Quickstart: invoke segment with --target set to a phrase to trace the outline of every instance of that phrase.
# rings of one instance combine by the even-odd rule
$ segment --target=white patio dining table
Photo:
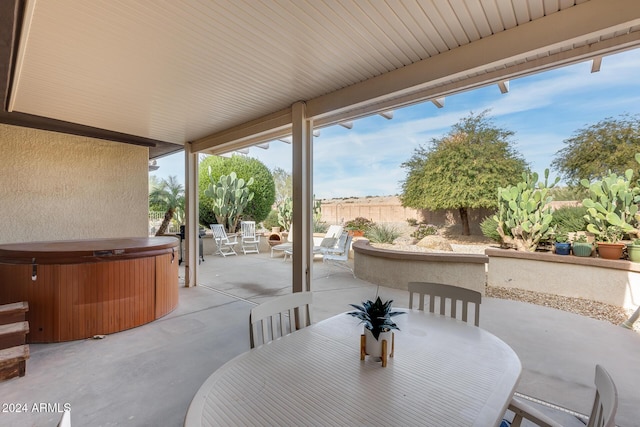
[[[394,317],[401,330],[395,332],[395,355],[385,367],[368,357],[360,361],[360,338],[363,328],[354,317],[341,314],[239,355],[214,372],[204,383],[193,398],[185,418],[185,427],[206,426],[398,426],[411,425],[434,426],[471,426],[486,427],[499,425],[520,377],[521,363],[514,351],[505,343],[487,331],[451,318],[408,309],[407,314]]]

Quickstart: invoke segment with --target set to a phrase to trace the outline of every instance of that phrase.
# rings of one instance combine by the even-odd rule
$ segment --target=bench
[[[0,350],[0,381],[24,376],[26,372],[26,361],[29,357],[29,345],[20,345]]]
[[[0,305],[0,325],[3,325],[17,322],[26,321],[26,313],[29,309],[28,302],[18,302],[14,303]]]

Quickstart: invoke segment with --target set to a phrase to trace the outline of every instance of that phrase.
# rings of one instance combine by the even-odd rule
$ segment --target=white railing
[[[155,211],[149,211],[149,223],[148,228],[149,232],[149,236],[153,236],[159,228],[162,223],[164,219],[165,212]],[[179,224],[174,220],[172,220],[167,230],[167,234],[174,234],[179,233]]]

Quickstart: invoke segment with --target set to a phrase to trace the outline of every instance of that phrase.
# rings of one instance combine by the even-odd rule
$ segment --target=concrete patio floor
[[[98,339],[52,344],[32,344],[26,376],[0,383],[0,426],[55,426],[60,417],[57,406],[70,405],[73,426],[181,426],[190,401],[200,386],[211,373],[233,357],[249,349],[248,315],[252,307],[270,298],[291,292],[291,262],[269,257],[268,253],[222,258],[208,255],[201,265],[200,286],[193,288],[180,288],[180,303],[175,311],[153,323]],[[480,325],[509,344],[521,358],[523,369],[518,392],[582,413],[589,413],[594,391],[593,381],[595,364],[600,363],[609,371],[617,385],[620,400],[616,422],[621,427],[640,427],[640,393],[636,390],[640,380],[640,334],[607,323],[554,309],[517,302],[486,298],[482,302]],[[404,291],[376,286],[353,277],[349,270],[319,261],[314,262],[313,277],[314,302],[312,314],[314,323],[350,309],[348,304],[374,298],[377,292],[383,299],[393,298],[397,307],[407,307],[409,295]]]

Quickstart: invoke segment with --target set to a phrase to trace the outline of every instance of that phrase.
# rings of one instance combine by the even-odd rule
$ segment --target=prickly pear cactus
[[[616,241],[622,233],[637,232],[632,224],[636,223],[635,217],[638,212],[637,200],[639,192],[638,187],[632,187],[631,182],[633,175],[633,170],[628,168],[623,177],[611,172],[600,180],[592,183],[584,178],[580,184],[589,189],[590,197],[583,200],[583,204],[587,209],[586,219],[588,223],[587,230],[595,234],[598,241]],[[638,154],[635,159],[638,160]]]
[[[287,197],[278,207],[278,223],[282,228],[284,230],[290,230],[291,225],[292,221],[293,209],[293,202],[291,198]]]
[[[216,182],[211,175],[211,170],[210,166],[208,172],[212,182],[205,191],[205,196],[213,198],[213,211],[216,217],[217,222],[226,226],[228,232],[234,232],[246,206],[254,198],[254,193],[250,191],[248,187],[253,184],[254,180],[252,176],[247,182],[241,178],[237,178],[236,172],[232,172],[228,175],[222,175]]]
[[[538,173],[530,175],[523,172],[523,180],[514,186],[498,189],[499,205],[498,213],[494,217],[498,224],[497,230],[501,237],[504,244],[514,247],[518,250],[535,251],[540,241],[548,238],[555,232],[550,225],[552,220],[551,208],[549,203],[552,199],[548,190],[560,181],[558,177],[553,184],[548,184],[548,168],[545,172],[545,183],[538,182]],[[506,234],[505,229],[511,232]]]

